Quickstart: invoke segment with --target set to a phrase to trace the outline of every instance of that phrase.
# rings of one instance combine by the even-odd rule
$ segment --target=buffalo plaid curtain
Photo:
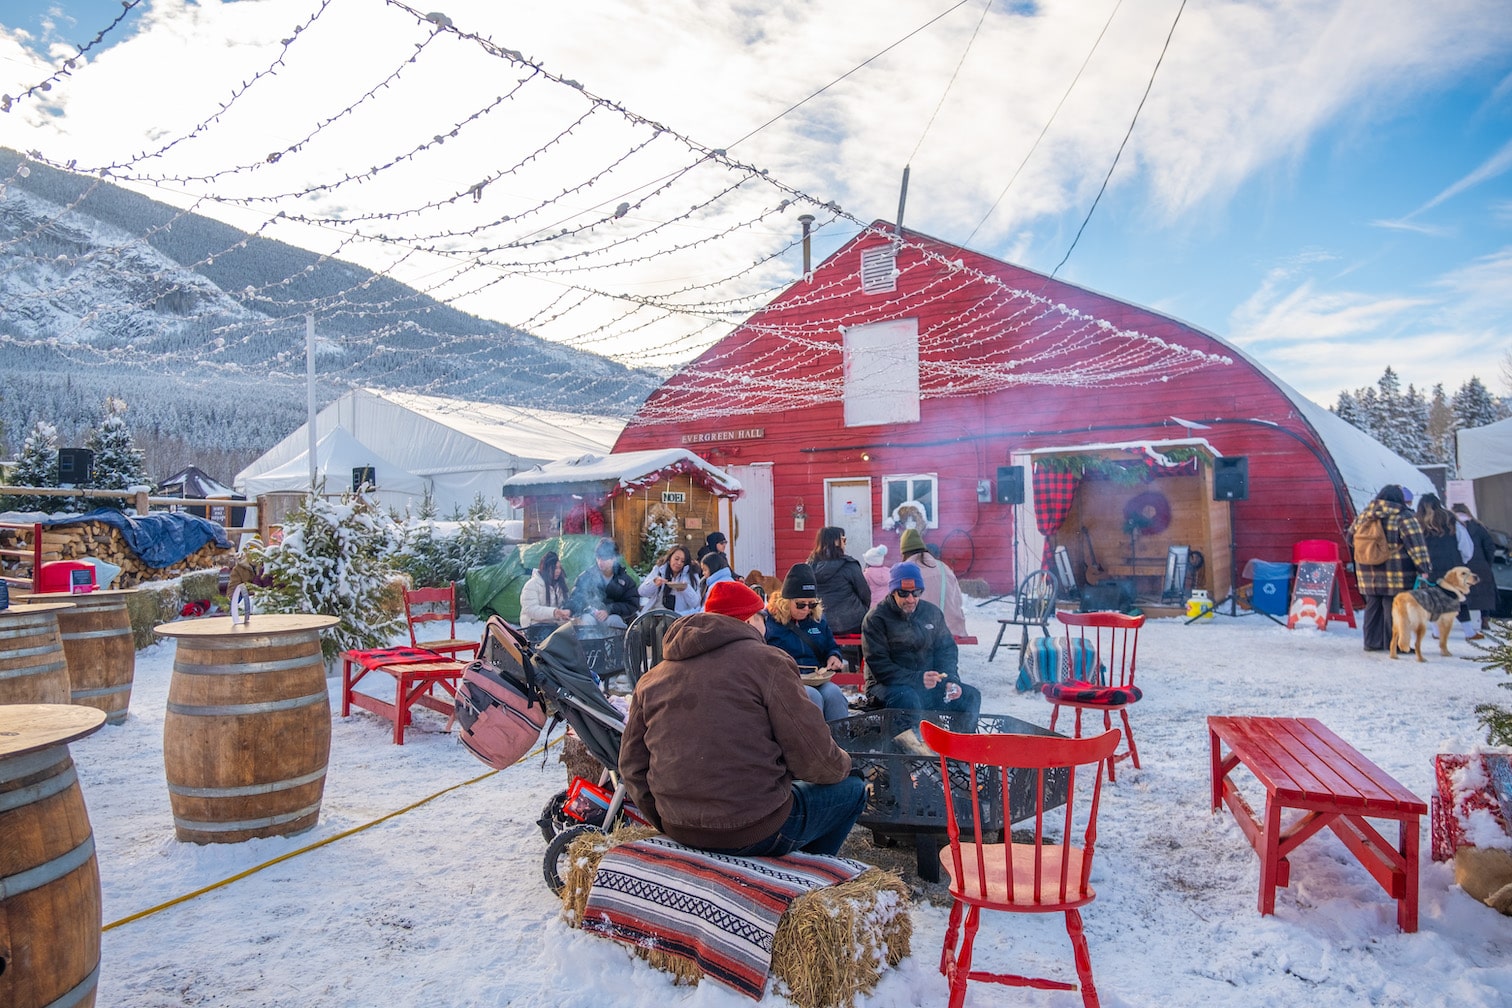
[[[1067,471],[1056,471],[1040,461],[1034,464],[1033,479],[1034,502],[1037,528],[1045,538],[1042,560],[1042,569],[1052,569],[1055,542],[1054,537],[1070,510],[1079,479],[1077,475]]]

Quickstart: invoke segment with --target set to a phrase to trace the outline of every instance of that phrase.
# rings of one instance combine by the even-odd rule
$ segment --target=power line
[[[1096,196],[1064,257],[1051,273],[1049,277],[1054,278],[1072,254],[1104,193],[1134,128],[1140,113],[1152,89],[1154,81],[1186,5],[1186,0],[1182,0],[1159,56],[1153,68],[1145,90],[1135,111],[1128,128]]]
[[[992,6],[992,0],[987,0],[977,23],[948,82],[945,87],[938,102],[907,161],[909,165],[916,155],[945,102],[972,47],[983,23]]]

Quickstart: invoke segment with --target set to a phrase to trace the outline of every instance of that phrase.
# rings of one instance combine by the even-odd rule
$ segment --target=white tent
[[[586,414],[573,414],[370,389],[359,389],[348,393],[318,413],[315,426],[319,436],[342,427],[364,444],[382,446],[384,455],[399,467],[426,481],[442,517],[470,506],[478,495],[504,509],[501,484],[515,473],[561,457],[608,453],[624,424],[622,419]],[[306,426],[302,426],[236,476],[236,486],[245,489],[265,473],[303,455],[307,449]]]
[[[426,481],[377,453],[344,429],[338,427],[322,435],[316,446],[316,480],[324,480],[327,493],[337,493],[352,488],[354,470],[372,468],[377,499],[385,505],[402,509],[407,505],[418,505],[428,487]],[[237,483],[249,497],[277,491],[308,491],[310,487],[309,453],[308,449],[280,465],[249,477],[245,471],[237,477]]]
[[[1459,477],[1473,482],[1476,514],[1483,523],[1497,529],[1512,529],[1512,417],[1486,426],[1464,429],[1457,432],[1457,456]]]

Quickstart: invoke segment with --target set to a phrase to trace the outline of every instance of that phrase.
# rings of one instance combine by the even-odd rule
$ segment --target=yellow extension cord
[[[101,929],[105,932],[151,915],[220,888],[302,854],[363,831],[428,803],[450,792],[482,781],[497,774],[499,770],[492,770],[482,775],[453,785],[365,824],[349,829],[245,870],[237,874],[108,924]],[[517,763],[527,760],[560,741],[561,735],[522,757]]]

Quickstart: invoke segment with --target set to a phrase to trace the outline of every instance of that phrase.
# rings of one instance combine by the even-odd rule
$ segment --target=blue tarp
[[[220,524],[184,512],[161,512],[135,517],[111,509],[101,509],[86,514],[56,517],[41,520],[41,524],[49,526],[77,524],[93,521],[119,528],[127,544],[146,565],[156,568],[166,568],[183,560],[210,543],[224,549],[230,548],[231,544]]]

